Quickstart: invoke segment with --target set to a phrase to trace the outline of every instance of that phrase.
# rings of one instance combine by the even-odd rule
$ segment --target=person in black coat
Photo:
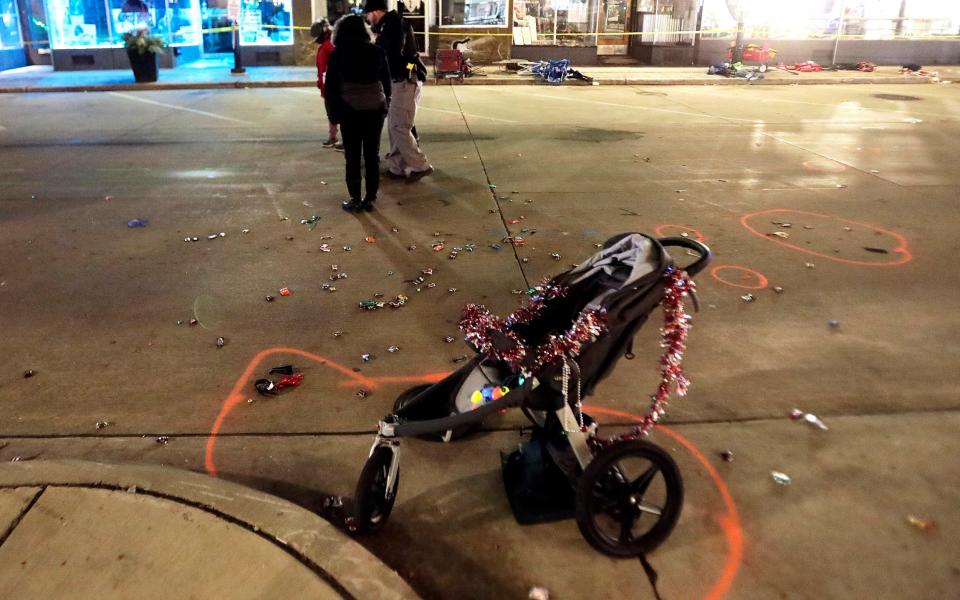
[[[380,139],[391,93],[391,79],[386,57],[382,49],[373,44],[364,19],[357,15],[346,15],[337,22],[333,43],[335,47],[329,58],[325,85],[326,89],[325,102],[329,120],[340,126],[346,161],[346,182],[350,198],[342,203],[343,208],[348,211],[373,210],[379,186],[379,157]],[[361,156],[365,165],[366,194],[361,197]]]

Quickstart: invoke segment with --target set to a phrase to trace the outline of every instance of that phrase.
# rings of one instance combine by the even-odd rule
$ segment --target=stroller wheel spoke
[[[637,506],[637,511],[654,515],[661,516],[663,512],[663,508],[641,502]]]
[[[653,464],[630,484],[632,492],[641,496],[645,494],[654,478],[660,469],[654,464]]]
[[[633,528],[635,521],[632,515],[625,513],[620,518],[620,522],[619,541],[622,543],[630,543],[633,539]]]

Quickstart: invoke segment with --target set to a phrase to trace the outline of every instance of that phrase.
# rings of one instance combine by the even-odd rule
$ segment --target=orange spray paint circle
[[[759,290],[768,287],[768,280],[763,274],[751,269],[737,265],[717,265],[711,269],[710,273],[713,278],[722,284],[732,287],[751,290]],[[740,273],[739,277],[735,280],[731,278],[731,272],[736,273]]]

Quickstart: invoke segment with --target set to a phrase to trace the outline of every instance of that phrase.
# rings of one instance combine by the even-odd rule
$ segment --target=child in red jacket
[[[316,54],[316,62],[318,75],[317,86],[321,92],[321,96],[325,98],[325,78],[329,57],[334,48],[332,41],[332,29],[328,20],[324,18],[312,25],[310,32],[318,46]],[[339,151],[343,151],[343,144],[338,141],[337,125],[328,120],[328,138],[322,145],[327,148],[332,147]]]

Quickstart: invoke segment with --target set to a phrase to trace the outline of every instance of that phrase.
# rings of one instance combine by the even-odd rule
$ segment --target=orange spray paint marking
[[[752,290],[765,289],[768,285],[768,280],[763,274],[751,269],[737,265],[717,265],[710,270],[712,278],[725,285],[737,288]],[[750,281],[750,284],[738,283],[720,275],[726,271],[739,271],[741,274],[740,281]]]
[[[901,234],[872,225],[840,218],[832,215],[781,208],[756,212],[743,215],[740,220],[741,224],[754,235],[771,242],[779,244],[788,248],[829,260],[846,264],[861,266],[878,267],[896,266],[908,263],[912,260],[912,256],[907,247],[907,241]],[[892,259],[886,262],[847,259],[832,255],[819,252],[788,242],[782,238],[769,236],[755,228],[750,221],[757,217],[785,216],[789,216],[795,222],[799,216],[813,217],[835,221],[869,230],[892,238],[896,245],[891,252]]]
[[[340,384],[359,385],[375,390],[382,383],[433,383],[441,380],[450,373],[433,373],[417,376],[369,377],[361,375],[342,365],[316,354],[293,348],[278,347],[263,350],[255,355],[236,382],[224,402],[212,428],[206,444],[205,467],[209,475],[216,477],[217,472],[214,460],[214,452],[217,436],[226,418],[237,405],[243,403],[245,394],[241,393],[263,360],[274,354],[292,354],[315,361],[346,376],[349,380]],[[684,447],[705,469],[710,476],[723,501],[725,513],[717,518],[726,538],[728,551],[720,577],[714,582],[704,598],[708,600],[720,600],[727,594],[735,578],[742,559],[743,549],[742,531],[736,505],[722,477],[693,443],[666,426],[659,425],[656,430],[663,433]],[[641,422],[642,415],[606,408],[583,405],[584,410],[596,414],[604,414],[623,418],[633,422]]]
[[[696,240],[702,242],[706,240],[705,236],[697,229],[675,224],[661,224],[656,227],[654,231],[656,236],[661,237],[667,237],[687,233],[688,235],[683,237],[692,237]],[[674,230],[680,230],[675,232]]]

